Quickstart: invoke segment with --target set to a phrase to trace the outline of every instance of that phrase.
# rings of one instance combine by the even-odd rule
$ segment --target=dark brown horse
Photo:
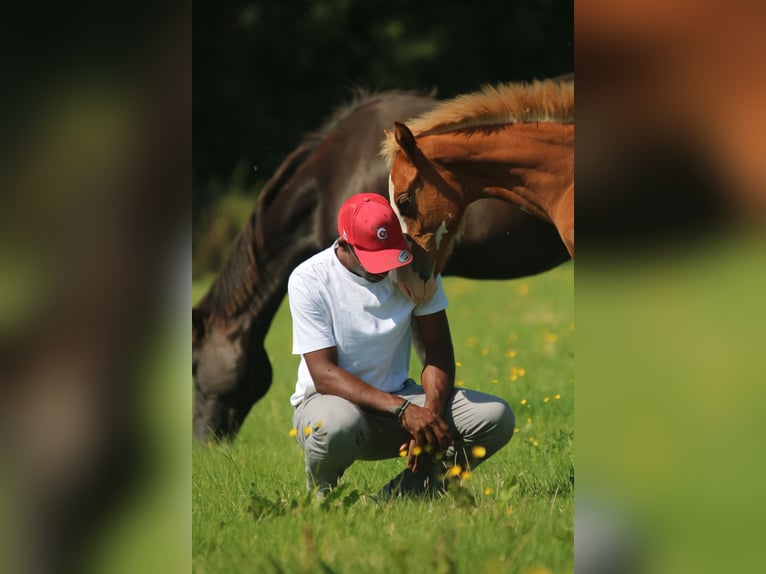
[[[202,441],[212,436],[233,438],[253,404],[267,392],[272,380],[272,370],[264,346],[265,335],[285,294],[288,275],[303,260],[331,244],[337,235],[336,216],[341,203],[355,193],[369,191],[388,197],[388,167],[378,154],[385,129],[395,121],[410,119],[432,108],[437,103],[434,98],[401,92],[389,92],[378,94],[359,94],[355,101],[337,112],[322,129],[305,139],[287,158],[261,192],[247,224],[233,244],[229,258],[208,292],[193,310],[194,437]],[[486,200],[473,203],[464,216],[476,223],[457,243],[444,273],[474,278],[512,278],[543,272],[569,259],[555,228],[499,200]]]

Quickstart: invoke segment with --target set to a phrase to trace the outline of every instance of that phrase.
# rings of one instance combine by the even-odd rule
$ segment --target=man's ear
[[[394,136],[402,151],[411,159],[413,158],[417,149],[417,146],[415,138],[410,129],[402,122],[395,121],[394,124],[395,127],[394,132]]]

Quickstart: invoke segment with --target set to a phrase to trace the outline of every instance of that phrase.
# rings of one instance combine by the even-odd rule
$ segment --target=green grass
[[[265,343],[274,367],[274,382],[267,396],[255,405],[233,444],[213,446],[193,445],[192,514],[194,571],[199,573],[236,572],[326,572],[343,573],[372,572],[509,572],[572,572],[574,512],[573,461],[573,392],[573,265],[568,264],[536,277],[500,282],[445,278],[445,287],[450,303],[448,310],[457,363],[456,384],[504,397],[515,411],[518,430],[511,443],[475,471],[471,477],[447,495],[434,500],[398,500],[377,505],[368,497],[402,468],[404,461],[357,462],[347,471],[338,490],[325,502],[306,495],[302,453],[290,435],[292,409],[288,400],[294,386],[298,358],[290,355],[291,325],[287,304],[283,302]],[[208,281],[194,284],[194,299],[204,294]],[[412,375],[418,374],[421,365],[413,358]]]

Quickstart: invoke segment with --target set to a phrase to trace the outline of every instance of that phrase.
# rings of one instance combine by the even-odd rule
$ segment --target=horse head
[[[203,442],[212,439],[230,439],[235,436],[253,404],[265,394],[272,382],[272,370],[258,329],[251,329],[239,321],[225,321],[214,317],[202,307],[192,309],[193,332],[192,351],[192,371],[195,389],[194,398],[193,431],[195,439]]]
[[[397,270],[395,278],[403,292],[412,300],[418,303],[432,298],[436,288],[435,277],[442,271],[451,252],[454,239],[459,235],[466,204],[461,188],[448,171],[426,157],[409,128],[403,123],[396,122],[393,136],[400,148],[393,158],[389,179],[389,199],[413,251],[413,264]]]

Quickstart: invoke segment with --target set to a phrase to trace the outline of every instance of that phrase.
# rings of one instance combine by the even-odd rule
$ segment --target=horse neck
[[[574,129],[573,124],[543,122],[510,124],[501,128],[478,129],[467,138],[463,136],[455,139],[453,144],[445,146],[440,144],[438,161],[447,167],[463,189],[466,204],[483,198],[492,197],[504,200],[542,219],[550,221],[560,199],[573,182],[574,161],[573,157]]]
[[[281,190],[294,184],[295,174],[312,150],[310,146],[300,148],[291,154],[264,188],[246,225],[235,240],[231,251],[220,273],[199,306],[205,308],[214,320],[235,328],[241,335],[248,335],[252,345],[261,344],[287,290],[288,277],[293,268],[309,255],[319,249],[311,233],[289,240],[276,241],[273,227],[291,228],[284,221],[301,221],[307,218],[304,213],[307,204],[313,207],[314,193],[309,189],[294,194],[290,202],[283,197],[289,194]]]
[[[206,310],[210,319],[215,322],[225,324],[234,332],[242,334],[249,333],[254,325],[264,326],[264,333],[271,321],[286,290],[286,281],[281,282],[270,275],[267,264],[259,254],[255,239],[255,224],[256,213],[254,212],[234,242],[226,262],[207,293],[198,306]]]

